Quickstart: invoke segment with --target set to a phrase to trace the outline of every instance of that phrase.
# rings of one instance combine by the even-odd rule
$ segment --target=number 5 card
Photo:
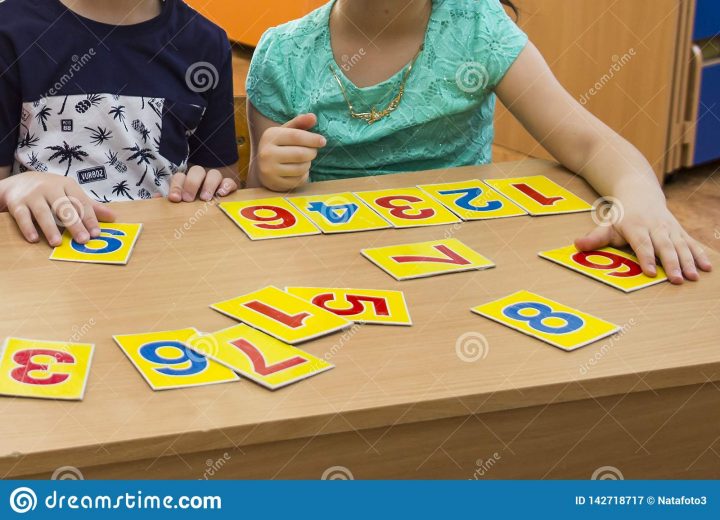
[[[571,351],[587,345],[620,331],[618,326],[593,316],[527,291],[520,291],[516,293],[493,302],[473,308],[473,312],[566,351]]]
[[[597,251],[581,252],[573,245],[549,251],[540,252],[539,256],[628,293],[667,281],[668,279],[662,267],[657,267],[657,275],[654,279],[644,274],[636,256],[617,249],[608,247]]]
[[[9,338],[5,341],[0,360],[0,395],[61,400],[83,400],[94,348],[93,344],[81,344],[32,340],[15,338]]]
[[[460,219],[436,200],[418,188],[406,188],[398,190],[385,190],[355,193],[356,195],[391,223],[395,228],[403,228],[460,223]]]
[[[293,197],[288,200],[301,211],[324,233],[329,234],[376,230],[391,228],[390,224],[371,209],[352,192],[335,194],[298,197]]]
[[[518,206],[505,196],[495,191],[479,180],[470,180],[465,182],[425,185],[418,186],[423,190],[441,202],[457,215],[466,221],[490,219],[527,215],[526,211]]]
[[[239,377],[235,372],[189,349],[187,341],[200,333],[193,328],[179,330],[153,333],[113,336],[113,338],[148,384],[155,391],[238,381]]]
[[[332,364],[296,348],[286,344],[245,324],[241,324],[209,335],[199,336],[189,340],[191,347],[244,376],[272,390],[283,387],[334,368]]]
[[[494,263],[456,239],[447,239],[427,242],[393,246],[362,250],[361,254],[399,281],[411,279],[429,277],[449,273],[476,270],[481,270],[495,267]]]
[[[218,205],[224,213],[239,226],[251,240],[261,240],[314,235],[321,234],[313,223],[284,198],[278,197],[258,200],[239,202],[223,202]]]
[[[126,265],[131,255],[142,228],[142,224],[101,223],[101,233],[99,237],[92,239],[84,245],[76,243],[72,238],[70,232],[66,230],[63,235],[61,245],[55,248],[50,256],[50,260],[121,265]]]
[[[593,206],[545,176],[530,176],[520,178],[485,180],[486,184],[508,197],[521,207],[534,216],[591,211]]]

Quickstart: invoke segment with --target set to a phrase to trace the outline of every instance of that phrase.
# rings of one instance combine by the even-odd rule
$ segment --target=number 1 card
[[[218,205],[224,213],[239,226],[251,240],[261,240],[316,235],[321,234],[313,223],[284,198],[276,197],[267,199],[239,202],[223,202]]]
[[[353,193],[348,192],[336,194],[295,197],[287,199],[311,220],[323,233],[330,234],[377,230],[391,228],[390,224],[371,209]]]
[[[142,224],[101,223],[100,227],[101,233],[99,237],[92,239],[83,245],[74,241],[69,231],[65,231],[63,235],[61,245],[55,248],[50,255],[51,260],[119,265],[127,265],[142,228]]]
[[[667,275],[661,267],[657,266],[657,275],[654,279],[644,274],[636,256],[614,248],[609,247],[596,251],[580,252],[573,245],[549,251],[540,252],[539,256],[623,291],[628,293],[668,281]]]
[[[187,341],[200,333],[194,328],[152,333],[112,336],[115,341],[148,384],[155,391],[199,386],[238,381],[240,376],[226,367],[199,354],[188,347]]]
[[[566,351],[575,350],[618,332],[620,327],[601,319],[527,291],[520,291],[507,297],[473,308],[473,312]]]
[[[479,180],[469,180],[469,181],[441,184],[422,185],[418,187],[438,200],[465,221],[492,219],[527,215],[526,211],[518,206],[505,196],[494,190]]]
[[[487,269],[495,267],[494,263],[456,239],[446,239],[441,240],[361,250],[362,255],[399,281],[427,277],[456,272]]]
[[[394,189],[356,193],[356,195],[387,220],[396,228],[404,228],[452,224],[461,222],[456,215],[426,193],[418,188],[407,188],[403,189]]]
[[[486,184],[509,198],[533,216],[583,212],[593,210],[592,206],[581,198],[544,176],[531,176],[519,178],[485,180]]]
[[[83,344],[43,341],[14,338],[6,338],[0,358],[0,395],[61,400],[83,400],[94,349],[93,344]]]

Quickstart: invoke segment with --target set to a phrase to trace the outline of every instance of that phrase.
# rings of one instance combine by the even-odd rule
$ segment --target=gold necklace
[[[365,121],[371,125],[387,117],[395,111],[399,106],[404,96],[406,84],[416,62],[425,46],[421,46],[417,53],[406,69],[397,95],[393,98],[385,109],[379,111],[374,105],[369,112],[365,112],[361,113],[355,112],[353,104],[350,100],[346,90],[339,75],[331,64],[329,66],[330,70],[338,84],[342,94],[348,106],[350,116],[355,119],[359,119]]]

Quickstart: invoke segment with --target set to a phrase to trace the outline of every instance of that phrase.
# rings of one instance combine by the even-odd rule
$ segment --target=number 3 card
[[[440,225],[459,223],[460,219],[436,200],[418,188],[407,188],[399,190],[385,190],[355,193],[356,195],[387,220],[396,228],[403,228]]]
[[[505,196],[495,191],[479,180],[472,180],[463,182],[441,184],[423,185],[418,187],[435,198],[464,220],[469,221],[528,215],[526,211],[518,206]]]
[[[520,178],[485,180],[486,184],[508,197],[521,207],[534,216],[591,211],[593,206],[545,176],[530,176]]]
[[[399,281],[411,279],[429,277],[449,273],[476,270],[481,270],[495,267],[494,263],[456,239],[447,239],[427,242],[393,246],[361,250],[364,256]]]
[[[113,338],[148,384],[155,391],[238,381],[239,377],[235,372],[189,349],[187,341],[200,333],[194,328],[173,331],[128,335],[117,335]]]
[[[82,344],[42,341],[13,338],[9,338],[5,341],[0,360],[0,395],[61,400],[83,400],[94,348],[93,344]]]
[[[222,211],[239,226],[251,240],[261,240],[314,235],[321,234],[313,223],[284,198],[278,197],[265,199],[241,202],[223,202],[218,205]]]
[[[334,368],[330,363],[284,343],[245,324],[241,324],[209,335],[198,336],[190,340],[191,347],[244,376],[272,390],[283,387]]]
[[[473,308],[473,312],[566,351],[575,350],[618,332],[621,327],[527,291],[520,291],[514,294],[493,302]]]
[[[351,322],[329,311],[318,307],[303,299],[272,286],[265,288],[243,296],[211,305],[214,310],[252,326],[280,340],[290,344],[296,344],[338,331],[351,325]]]
[[[573,245],[549,251],[540,252],[539,256],[628,293],[667,281],[668,279],[662,267],[657,267],[657,275],[654,279],[644,274],[636,256],[617,249],[608,247],[597,251],[581,252]]]
[[[304,299],[319,307],[357,323],[389,325],[412,325],[412,323],[403,293],[399,291],[385,290],[350,289],[299,287],[291,287],[286,289],[287,292]]]
[[[289,198],[289,201],[307,216],[322,232],[327,234],[377,230],[391,228],[390,224],[371,209],[353,193],[348,192],[339,194],[321,195]]]
[[[101,223],[100,227],[101,231],[100,236],[91,240],[83,245],[76,243],[72,238],[71,234],[66,230],[63,235],[61,245],[55,248],[51,254],[50,259],[54,260],[76,262],[121,265],[127,264],[142,228],[142,224]]]

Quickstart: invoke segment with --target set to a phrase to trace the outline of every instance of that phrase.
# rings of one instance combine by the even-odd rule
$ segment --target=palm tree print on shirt
[[[48,128],[47,127],[47,121],[52,112],[50,108],[45,106],[35,115],[35,119],[41,124],[44,131],[47,132]]]
[[[68,165],[64,176],[68,176],[73,160],[76,160],[80,162],[84,161],[83,157],[88,157],[88,153],[82,150],[81,145],[71,147],[67,142],[63,141],[63,146],[49,146],[45,148],[56,152],[47,159],[51,161],[60,157],[59,164],[61,164],[67,161]]]
[[[130,161],[137,160],[137,165],[139,166],[144,164],[145,168],[144,173],[136,185],[136,186],[140,186],[143,182],[147,174],[150,163],[150,160],[156,160],[156,157],[150,148],[142,148],[136,143],[134,147],[124,148],[124,150],[134,152],[131,156],[125,160]]]
[[[112,106],[112,107],[108,114],[113,116],[113,120],[119,120],[123,125],[126,131],[128,130],[125,120],[125,106],[123,105]]]
[[[90,138],[92,143],[96,146],[98,146],[113,138],[112,131],[106,129],[99,126],[95,129],[88,127],[84,127],[91,132]]]
[[[128,184],[126,180],[123,180],[113,186],[112,190],[112,194],[118,197],[122,196],[126,197],[131,200],[135,200],[130,194],[129,188]]]

